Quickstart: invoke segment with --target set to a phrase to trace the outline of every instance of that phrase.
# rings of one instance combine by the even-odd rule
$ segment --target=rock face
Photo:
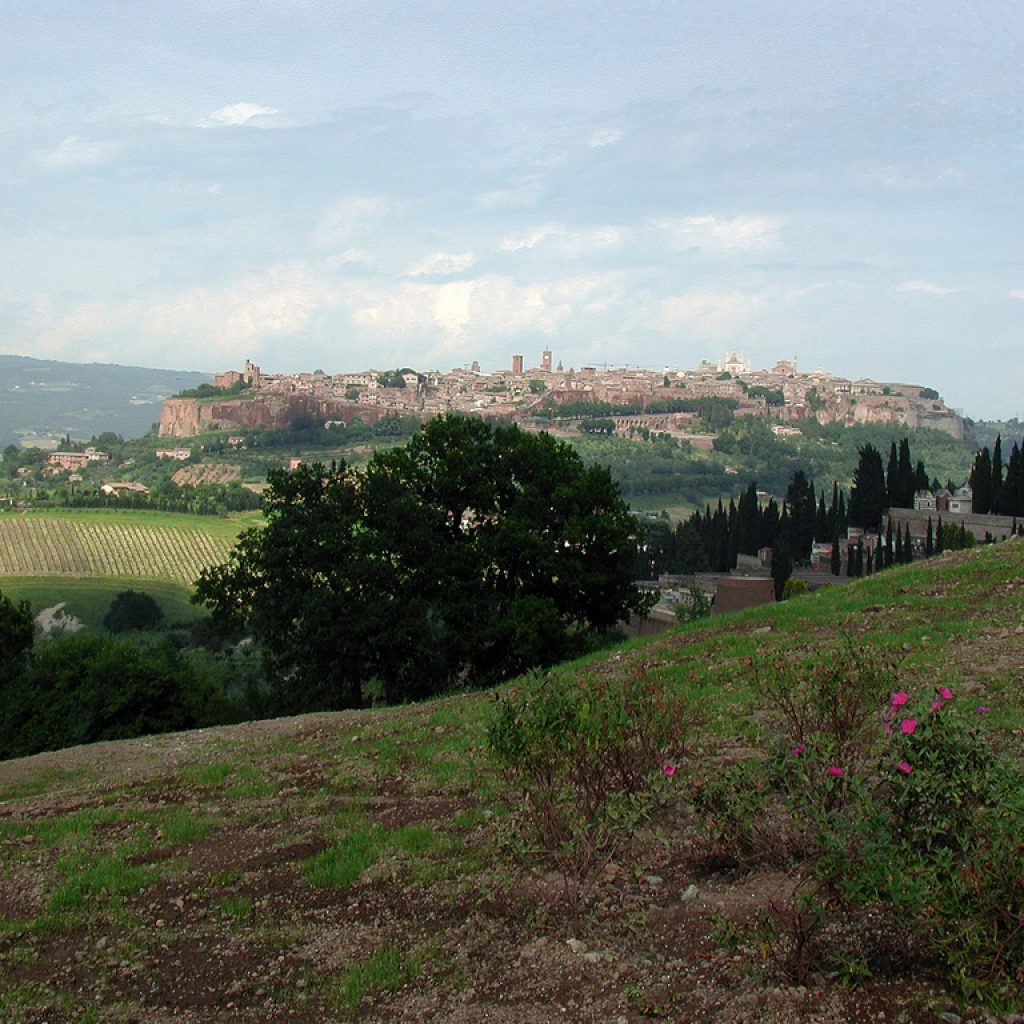
[[[350,422],[357,417],[369,424],[376,423],[384,413],[378,407],[331,400],[310,395],[285,395],[267,394],[244,399],[216,401],[182,398],[167,399],[163,406],[158,431],[160,437],[190,437],[209,430],[241,428],[255,428],[276,429],[285,428],[300,416],[307,415],[321,423],[327,420]]]

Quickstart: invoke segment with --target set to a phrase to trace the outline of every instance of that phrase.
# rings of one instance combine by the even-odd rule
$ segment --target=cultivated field
[[[0,513],[0,577],[17,576],[109,577],[166,580],[191,586],[203,568],[225,561],[240,529],[239,522],[208,517],[141,511],[96,510],[31,510]]]

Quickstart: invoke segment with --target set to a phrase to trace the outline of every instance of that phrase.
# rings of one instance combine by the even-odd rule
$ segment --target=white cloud
[[[249,102],[238,102],[220,108],[198,123],[200,127],[244,126],[267,127],[281,114],[278,109]]]
[[[112,141],[91,141],[76,135],[65,139],[53,149],[36,155],[36,163],[47,170],[57,170],[69,167],[97,165],[113,158],[121,150],[121,143]]]
[[[383,196],[364,195],[349,197],[335,202],[324,213],[314,235],[314,240],[317,244],[325,246],[337,244],[351,239],[354,235],[364,232],[375,224],[380,217],[395,211],[396,207],[392,201]]]
[[[470,340],[532,332],[550,334],[594,317],[604,317],[618,303],[631,301],[631,292],[618,279],[621,275],[611,272],[574,276],[542,283],[520,284],[503,275],[486,275],[472,279],[438,284],[406,282],[396,288],[386,285],[349,289],[353,322],[379,331],[433,333],[440,346],[439,352],[451,353]]]
[[[918,280],[912,280],[901,283],[895,290],[904,293],[911,293],[915,292],[938,296],[943,296],[958,293],[962,289],[945,287],[930,282]]]
[[[603,225],[573,232],[558,223],[548,223],[505,236],[499,245],[502,251],[514,252],[526,249],[534,249],[543,243],[547,246],[551,246],[559,256],[578,258],[599,249],[607,249],[619,245],[627,229],[611,225]]]
[[[698,291],[665,298],[661,303],[660,328],[668,333],[686,331],[702,336],[716,338],[729,337],[745,326],[765,307],[766,297],[763,292],[745,293],[737,291]]]
[[[454,274],[465,270],[472,266],[476,261],[474,254],[470,252],[455,254],[439,252],[426,257],[409,267],[405,272],[405,276],[444,275]]]
[[[589,141],[589,145],[593,148],[598,148],[614,144],[620,141],[623,137],[623,132],[619,129],[612,127],[602,127],[594,132]]]
[[[1015,299],[1024,301],[1024,289],[1014,289],[1009,293],[1010,297]]]
[[[518,251],[524,249],[532,249],[552,235],[564,235],[567,231],[561,224],[549,223],[536,227],[527,229],[523,232],[509,235],[502,239],[500,246],[501,251]]]
[[[946,168],[920,173],[920,168],[906,168],[895,165],[888,165],[873,173],[872,177],[885,187],[908,192],[941,187],[962,185],[966,179],[965,173],[956,168]]]
[[[540,189],[537,183],[529,182],[515,188],[495,190],[478,196],[475,203],[478,209],[484,210],[510,208],[523,208],[535,205],[540,196]]]
[[[697,249],[721,255],[771,251],[782,247],[776,233],[783,223],[779,218],[763,215],[723,218],[710,215],[670,218],[652,221],[654,227],[667,233],[675,246],[684,249]]]
[[[330,257],[325,261],[325,265],[328,270],[336,270],[348,264],[371,264],[373,259],[370,254],[362,250],[352,248]]]
[[[212,348],[222,357],[238,358],[252,352],[263,339],[294,335],[306,329],[317,310],[337,302],[341,294],[315,271],[302,264],[274,266],[263,272],[252,274],[220,287],[195,287],[148,304],[138,300],[120,304],[91,303],[76,307],[41,333],[37,340],[42,351],[57,352],[85,344],[111,344],[129,334],[136,356],[164,360],[167,345],[174,345],[176,361],[199,365],[207,362]]]

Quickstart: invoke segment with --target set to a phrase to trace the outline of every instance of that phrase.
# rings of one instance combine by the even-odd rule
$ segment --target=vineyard
[[[191,586],[203,568],[225,561],[239,529],[236,524],[204,517],[138,512],[104,512],[91,510],[72,513],[37,511],[0,514],[0,576],[20,576],[112,577],[168,580]]]

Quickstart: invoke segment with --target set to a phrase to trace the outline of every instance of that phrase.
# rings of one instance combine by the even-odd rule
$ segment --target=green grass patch
[[[434,832],[425,826],[417,825],[408,825],[390,834],[390,842],[395,846],[411,854],[425,854],[437,849],[438,841]]]
[[[223,915],[237,922],[243,922],[249,920],[253,913],[253,902],[251,898],[244,896],[224,896],[220,902],[220,910]]]
[[[335,983],[329,986],[324,999],[333,1010],[355,1014],[365,997],[395,991],[416,978],[419,972],[419,965],[405,958],[399,949],[393,946],[384,946],[369,958],[354,965]]]
[[[302,862],[302,870],[308,882],[315,887],[334,888],[345,888],[357,881],[364,871],[375,863],[386,840],[386,835],[379,826],[363,825],[350,831],[320,853]]]
[[[155,879],[155,873],[151,867],[128,864],[118,855],[107,855],[84,866],[80,857],[69,858],[60,865],[62,872],[70,876],[53,891],[47,905],[48,915],[62,916],[75,911],[87,909],[87,905],[108,901],[112,898],[136,892],[150,884]]]
[[[194,787],[213,787],[221,785],[236,770],[233,762],[214,762],[210,763],[192,765],[183,770],[181,774],[181,781]]]
[[[156,838],[160,844],[174,846],[195,843],[206,837],[213,827],[210,822],[200,817],[189,808],[176,806],[147,814],[147,820],[161,834]]]

